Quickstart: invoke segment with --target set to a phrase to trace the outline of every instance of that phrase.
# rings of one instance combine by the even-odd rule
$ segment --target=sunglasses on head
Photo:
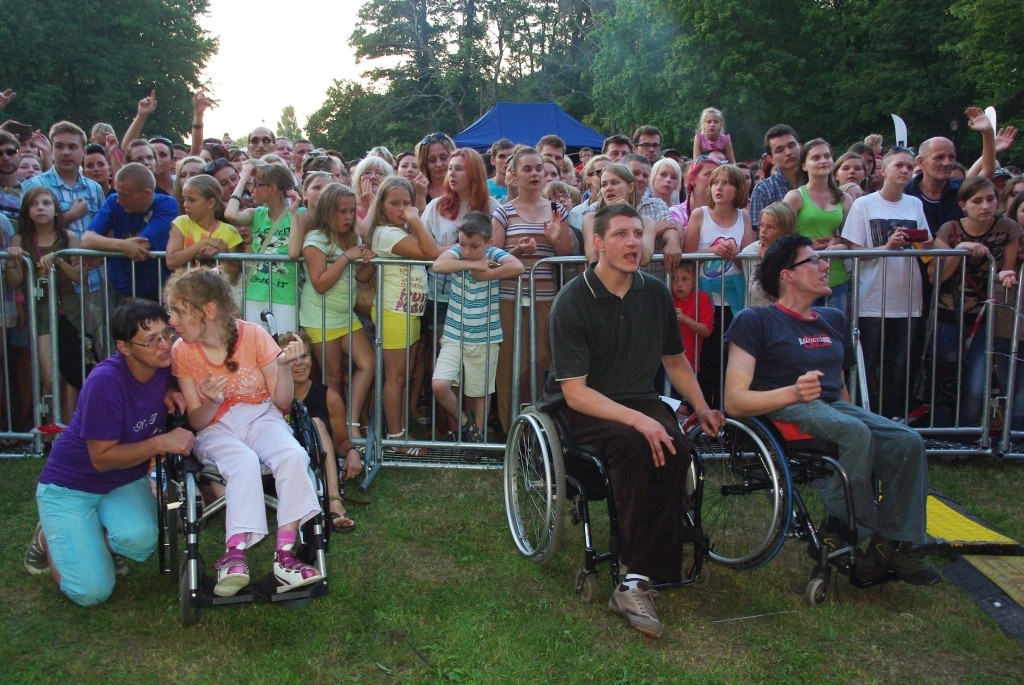
[[[163,137],[155,137],[150,139],[149,140],[150,144],[161,144],[165,145],[170,150],[173,146],[172,142],[168,139]]]
[[[221,157],[205,165],[203,170],[205,174],[212,174],[219,169],[229,165],[231,163],[228,159]]]
[[[432,143],[443,142],[448,138],[446,134],[442,133],[433,133],[423,138],[420,142],[421,145],[428,145]]]
[[[894,145],[887,150],[887,154],[890,153],[908,153],[912,155],[916,156],[916,152],[912,149],[914,148],[898,145]]]

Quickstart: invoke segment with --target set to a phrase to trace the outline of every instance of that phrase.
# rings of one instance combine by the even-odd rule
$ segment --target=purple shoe
[[[274,575],[278,585],[277,592],[280,593],[314,584],[322,580],[323,576],[316,567],[306,564],[296,559],[290,550],[280,548],[276,553],[274,565]]]

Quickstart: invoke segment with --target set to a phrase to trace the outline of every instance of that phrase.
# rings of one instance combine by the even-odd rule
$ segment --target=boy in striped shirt
[[[438,256],[432,267],[435,274],[452,273],[453,277],[439,355],[434,368],[432,383],[433,394],[443,409],[458,420],[457,438],[472,442],[482,442],[483,438],[477,421],[486,422],[488,397],[494,391],[499,345],[503,339],[498,306],[498,287],[500,280],[518,277],[524,270],[523,264],[511,254],[490,244],[492,232],[490,217],[481,212],[474,211],[466,214],[458,226],[458,243]],[[467,410],[461,411],[453,385],[459,385],[461,380]]]

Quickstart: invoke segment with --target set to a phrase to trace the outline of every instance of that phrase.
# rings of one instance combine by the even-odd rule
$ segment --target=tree
[[[311,142],[317,146],[339,150],[349,159],[363,156],[370,147],[381,144],[397,150],[409,147],[409,141],[417,138],[417,133],[406,128],[407,123],[394,116],[395,100],[355,82],[336,80],[328,90],[326,102],[310,116],[306,128]]]
[[[5,110],[5,115],[44,129],[60,119],[72,120],[87,129],[95,121],[107,121],[123,129],[134,117],[138,100],[156,88],[159,106],[147,123],[146,134],[179,137],[191,131],[192,93],[202,87],[198,76],[218,44],[198,24],[197,17],[206,12],[209,0],[0,0],[0,44],[8,48],[0,66],[0,83],[18,92],[18,99]]]
[[[1001,121],[1006,112],[1014,112],[1019,119],[1024,109],[1024,49],[1019,36],[1019,19],[1024,13],[1024,0],[1005,0],[1001,3],[990,0],[959,0],[953,3],[950,12],[955,21],[962,26],[961,38],[950,41],[948,48],[964,67],[965,74],[973,83],[984,103],[996,106],[999,111]]]
[[[283,108],[280,120],[277,125],[277,135],[283,137],[287,138],[292,141],[303,137],[303,132],[296,119],[294,108],[292,105],[288,105]]]

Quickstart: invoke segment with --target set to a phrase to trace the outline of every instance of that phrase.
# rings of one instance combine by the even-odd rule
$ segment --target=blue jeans
[[[873,371],[877,370],[877,382],[869,392],[870,406],[881,415],[887,417],[904,417],[906,397],[908,345],[911,337],[911,322],[917,318],[881,318],[861,317],[859,321],[860,339],[864,358],[865,372],[870,378]],[[880,392],[882,397],[878,398]]]
[[[983,396],[985,389],[985,333],[984,326],[980,326],[968,349],[963,352],[964,369],[960,377],[959,397],[960,401],[960,425],[964,427],[977,427],[981,419],[981,411]],[[936,361],[955,366],[962,347],[958,325],[940,322],[936,323]],[[969,335],[970,328],[965,326],[964,335]],[[950,390],[957,395],[955,386]],[[940,378],[935,382],[942,382]]]
[[[1012,409],[1010,418],[1012,430],[1024,430],[1024,362],[1016,361],[1014,366],[1016,375],[1015,380],[1014,396],[1010,401]],[[1004,394],[1009,381],[1011,340],[1005,338],[995,337],[994,341],[995,361]],[[1024,343],[1018,347],[1018,355],[1024,353]]]
[[[111,552],[141,562],[150,557],[156,549],[158,536],[156,503],[151,491],[148,476],[103,495],[84,492],[50,484],[38,484],[36,492],[36,500],[50,558],[61,578],[60,589],[72,601],[81,606],[92,606],[107,600],[112,593],[115,583],[115,572]]]
[[[927,464],[924,441],[916,431],[844,401],[837,401],[830,404],[820,400],[795,404],[768,414],[772,419],[796,423],[802,431],[837,444],[839,451],[839,460],[847,472],[851,486],[859,539],[863,540],[875,532],[888,539],[916,543],[924,543],[926,515],[925,506],[928,483]],[[839,477],[832,477],[822,492],[826,513],[845,521],[846,517],[844,494]],[[881,481],[882,496],[876,506],[874,484],[875,476]]]

